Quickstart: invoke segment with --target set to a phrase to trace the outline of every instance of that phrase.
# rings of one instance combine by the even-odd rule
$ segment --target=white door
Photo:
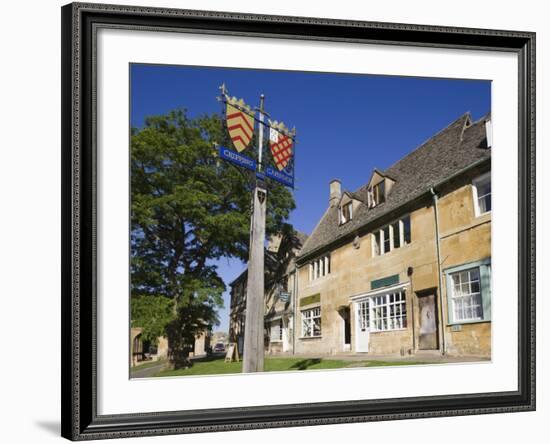
[[[283,352],[287,352],[289,348],[288,339],[288,328],[283,321],[282,328],[282,346]]]
[[[290,350],[292,345],[292,332],[293,318],[289,317],[287,321],[282,325],[284,326],[283,333],[283,351],[286,352]]]
[[[369,331],[368,324],[369,314],[368,299],[364,299],[366,300],[359,301],[355,303],[355,332],[356,330],[355,338],[356,352],[369,352]]]

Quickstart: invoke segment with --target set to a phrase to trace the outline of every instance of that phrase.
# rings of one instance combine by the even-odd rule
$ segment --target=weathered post
[[[246,310],[244,344],[242,372],[246,373],[263,371],[264,367],[264,251],[267,193],[263,180],[256,178],[252,201],[251,227],[247,283]],[[262,164],[264,105],[264,97],[262,94],[260,104],[259,116],[258,161],[258,169],[261,173]]]

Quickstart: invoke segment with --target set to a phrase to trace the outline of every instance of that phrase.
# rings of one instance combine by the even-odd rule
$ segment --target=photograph
[[[491,200],[492,80],[402,76],[137,63],[129,63],[129,277],[129,379],[243,374],[259,372],[290,372],[344,370],[400,366],[445,365],[492,362]]]

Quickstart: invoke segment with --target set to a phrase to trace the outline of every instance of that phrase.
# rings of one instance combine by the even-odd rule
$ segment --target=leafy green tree
[[[166,325],[174,319],[173,310],[173,302],[170,298],[147,295],[138,295],[132,297],[131,310],[131,323],[132,327],[142,327],[142,332],[141,337],[144,342],[149,342],[153,344],[157,344],[157,338],[166,334],[165,329]]]
[[[131,140],[131,285],[132,303],[145,296],[171,300],[172,316],[169,320],[163,314],[155,317],[166,321],[165,331],[177,332],[183,343],[173,337],[171,346],[183,348],[188,332],[196,333],[218,323],[216,309],[223,306],[222,294],[226,288],[212,261],[223,257],[234,257],[246,261],[248,256],[251,196],[251,176],[216,157],[215,143],[231,147],[222,119],[217,114],[190,120],[183,109],[168,114],[148,118],[143,129],[133,129]],[[295,206],[292,194],[284,186],[269,184],[266,229],[268,235],[281,231],[290,212]],[[164,313],[165,303],[147,305],[152,310],[154,306]],[[209,307],[202,311],[196,307]]]

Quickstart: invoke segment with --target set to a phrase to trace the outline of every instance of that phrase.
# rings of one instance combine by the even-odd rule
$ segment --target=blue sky
[[[491,110],[491,85],[489,81],[298,72],[133,64],[131,68],[131,126],[142,127],[146,117],[165,113],[176,108],[186,108],[190,117],[221,112],[221,106],[216,100],[219,86],[225,82],[230,94],[243,99],[249,105],[258,107],[260,94],[265,94],[265,108],[274,120],[282,120],[290,127],[296,127],[297,133],[295,184],[294,194],[297,208],[291,215],[290,221],[296,228],[310,234],[328,205],[329,181],[334,178],[341,179],[343,189],[355,190],[367,182],[374,167],[384,170],[468,110],[476,120]],[[218,262],[220,276],[228,283],[240,274],[245,265],[236,260],[224,259]],[[221,325],[216,329],[228,331],[228,309],[220,311]],[[224,295],[225,305],[229,306],[228,292]]]

